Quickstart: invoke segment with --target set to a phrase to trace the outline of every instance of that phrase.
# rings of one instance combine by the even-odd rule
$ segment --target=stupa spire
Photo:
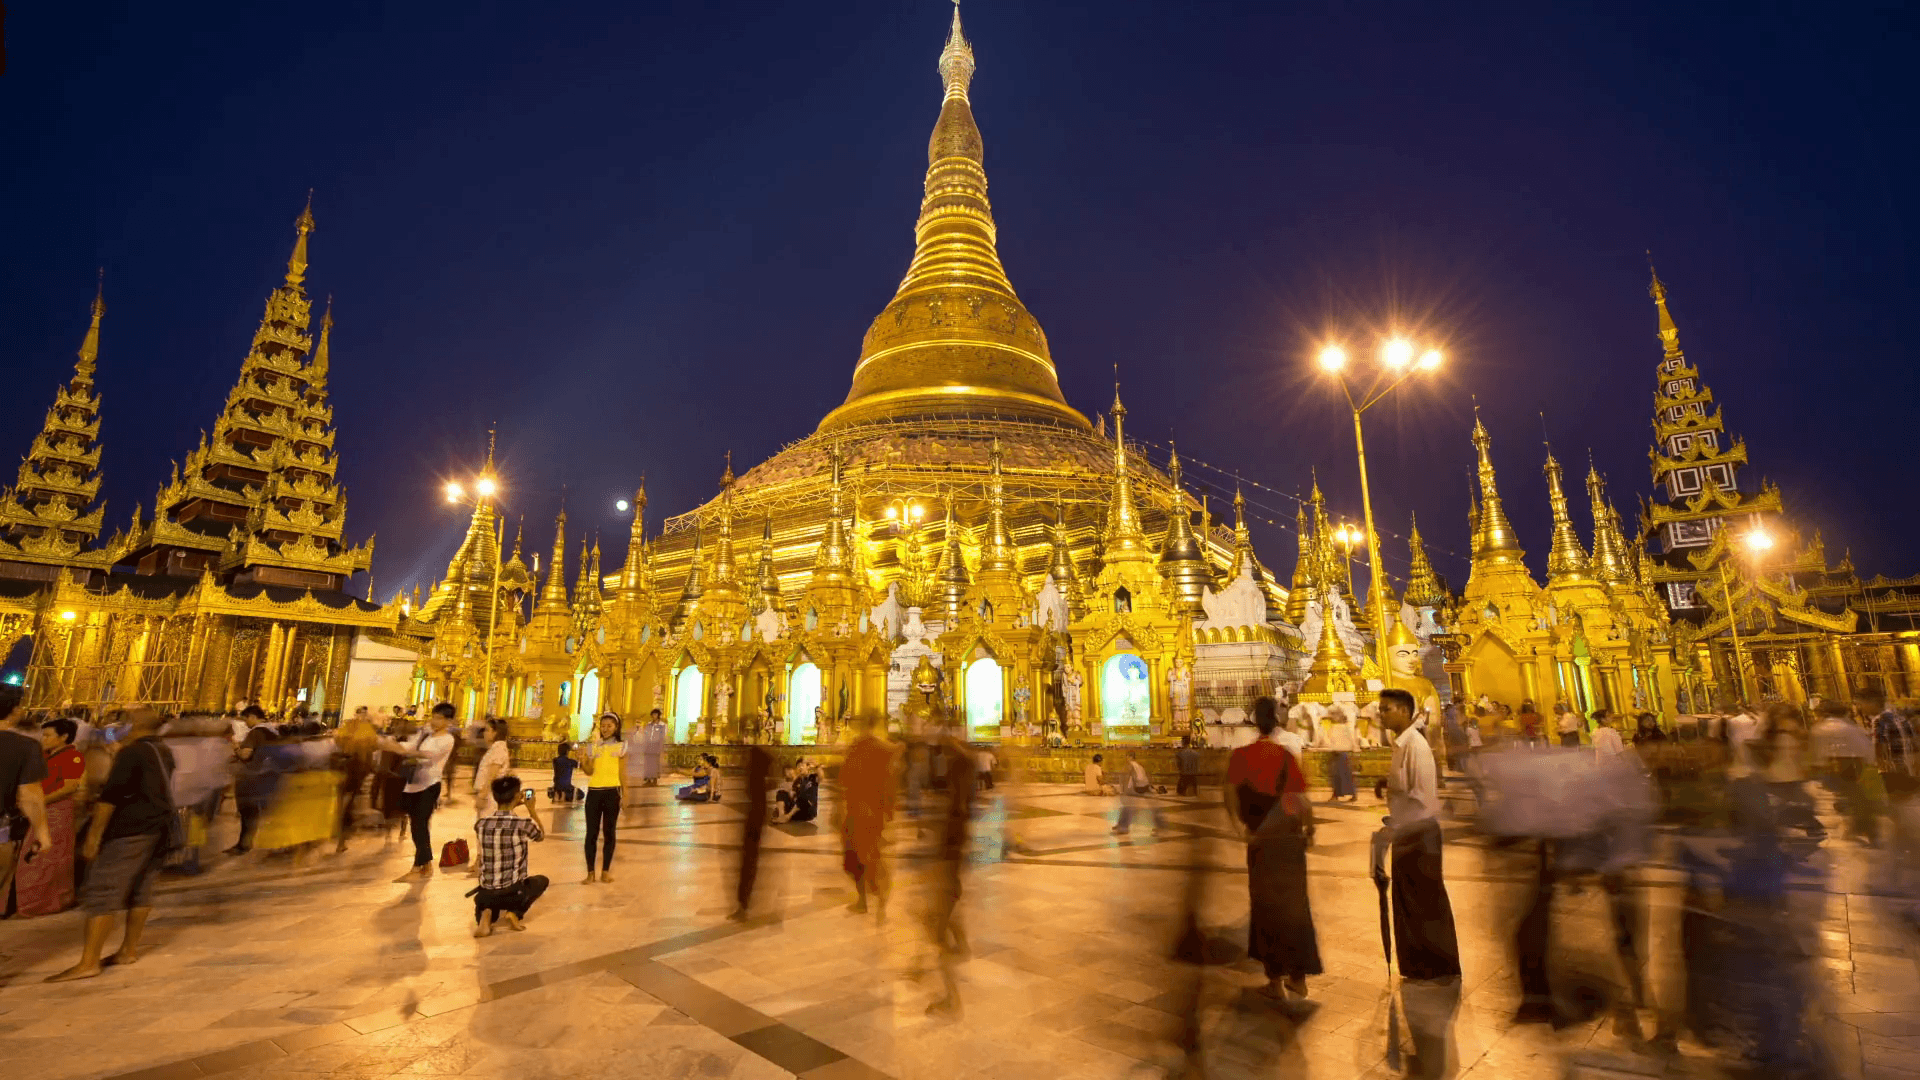
[[[1063,499],[1056,499],[1056,519],[1052,532],[1052,550],[1048,573],[1060,591],[1069,598],[1070,605],[1077,605],[1080,599],[1079,588],[1070,540],[1065,503]]]
[[[1017,554],[1007,525],[1002,462],[1002,449],[997,436],[991,443],[990,458],[989,515],[987,537],[983,547],[980,570],[984,574],[1008,575],[1018,573]]]
[[[644,585],[643,578],[645,562],[645,524],[644,519],[647,502],[645,479],[643,474],[631,501],[632,515],[627,553],[623,567],[623,586],[629,590],[638,590]]]
[[[938,65],[943,87],[941,111],[932,133],[913,258],[895,296],[868,330],[846,401],[823,420],[819,430],[830,431],[873,420],[934,416],[994,416],[1041,420],[1087,431],[1087,419],[1065,403],[1042,329],[1015,293],[997,253],[997,231],[987,194],[983,143],[967,94],[976,64],[956,9]]]
[[[557,515],[555,522],[555,536],[546,578],[542,588],[538,607],[543,610],[564,612],[570,606],[564,575],[564,568],[566,553],[566,515],[563,508]]]
[[[733,583],[735,579],[735,556],[732,532],[733,520],[733,482],[735,478],[730,466],[730,454],[729,450],[727,464],[721,480],[722,488],[719,511],[718,534],[713,562],[713,584]]]
[[[1478,460],[1477,468],[1481,499],[1474,549],[1474,560],[1498,563],[1519,562],[1524,554],[1519,545],[1516,533],[1506,515],[1497,490],[1495,469],[1490,454],[1491,437],[1481,420],[1476,406],[1472,437]]]
[[[836,444],[830,449],[830,510],[825,533],[816,556],[814,578],[816,583],[839,582],[851,573],[851,554],[845,537],[842,470],[843,463],[840,447]]]
[[[1112,410],[1114,441],[1114,486],[1109,508],[1106,536],[1105,559],[1107,563],[1145,560],[1151,557],[1144,531],[1134,500],[1124,430],[1124,422],[1127,412],[1116,387]]]
[[[759,561],[756,590],[756,605],[763,610],[766,604],[770,603],[777,608],[780,601],[781,587],[778,575],[775,570],[774,549],[773,516],[769,511],[764,517],[762,543]]]
[[[1172,486],[1168,509],[1168,521],[1159,558],[1159,571],[1173,591],[1173,609],[1177,612],[1196,615],[1204,612],[1203,600],[1211,580],[1211,573],[1204,554],[1192,530],[1190,513],[1182,483],[1182,470],[1176,447],[1170,442],[1169,470]]]
[[[1606,495],[1605,482],[1591,464],[1586,480],[1595,535],[1592,569],[1595,577],[1608,585],[1622,585],[1633,581],[1633,568],[1626,551],[1625,543],[1619,531],[1617,514],[1613,509]]]
[[[1416,607],[1439,607],[1449,598],[1432,565],[1417,525],[1417,518],[1410,514],[1410,532],[1408,537],[1410,564],[1405,601]]]
[[[1587,553],[1575,531],[1569,511],[1567,498],[1563,489],[1561,466],[1549,449],[1543,470],[1547,480],[1552,520],[1552,543],[1547,562],[1549,584],[1580,581],[1589,578],[1590,565]]]
[[[1311,600],[1316,578],[1314,571],[1314,548],[1311,523],[1307,511],[1307,501],[1301,500],[1296,513],[1296,539],[1297,543],[1296,564],[1290,583],[1286,613],[1288,621],[1298,627]]]

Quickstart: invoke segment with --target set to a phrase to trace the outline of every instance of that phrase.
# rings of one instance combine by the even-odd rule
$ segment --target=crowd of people
[[[1784,945],[1796,932],[1783,916],[1786,883],[1830,837],[1816,810],[1815,783],[1831,793],[1847,841],[1883,851],[1876,894],[1920,929],[1912,874],[1920,848],[1920,753],[1911,713],[1867,689],[1846,702],[1781,703],[1661,724],[1649,713],[1622,720],[1556,705],[1549,723],[1526,701],[1516,711],[1484,699],[1431,716],[1405,691],[1387,689],[1368,710],[1284,708],[1271,697],[1254,702],[1255,739],[1229,753],[1218,789],[1201,788],[1203,755],[1187,740],[1174,755],[1178,797],[1219,791],[1229,829],[1245,844],[1248,895],[1245,954],[1263,967],[1262,993],[1282,1004],[1305,997],[1323,968],[1309,895],[1308,853],[1320,824],[1307,777],[1325,775],[1331,804],[1356,802],[1355,755],[1375,745],[1391,750],[1379,789],[1386,813],[1371,846],[1370,872],[1379,887],[1383,941],[1407,1002],[1417,1075],[1439,1075],[1461,972],[1440,822],[1452,814],[1523,865],[1532,885],[1513,922],[1521,1021],[1562,1022],[1568,1006],[1548,957],[1557,893],[1596,882],[1613,918],[1617,1025],[1638,1035],[1637,1009],[1654,1009],[1659,1040],[1732,1031],[1759,1061],[1797,1066],[1816,1053],[1797,1025],[1780,1021],[1805,1002],[1812,977]],[[138,960],[157,873],[197,874],[228,796],[239,828],[228,857],[280,855],[296,867],[363,830],[411,840],[411,866],[395,881],[415,885],[456,867],[474,878],[474,936],[521,929],[549,880],[529,872],[528,846],[549,839],[535,792],[517,776],[504,720],[460,727],[449,703],[425,711],[359,709],[334,729],[300,713],[276,719],[245,703],[231,716],[164,716],[136,707],[97,725],[77,716],[27,716],[0,699],[0,782],[9,828],[0,860],[0,889],[9,913],[31,918],[78,907],[85,915],[79,961],[51,978],[80,980]],[[875,717],[850,722],[833,822],[857,912],[886,906],[890,885],[885,836],[898,802],[938,839],[929,934],[946,987],[938,1009],[958,1010],[952,963],[967,947],[959,900],[975,812],[994,789],[994,752],[941,727],[894,743]],[[586,739],[557,747],[547,801],[581,808],[586,885],[610,882],[626,790],[660,782],[657,715],[632,730],[607,712]],[[1688,877],[1686,997],[1660,1001],[1646,984],[1644,909],[1633,875],[1652,855],[1660,824],[1682,840],[1720,843],[1710,855],[1680,856]],[[770,752],[751,746],[737,918],[749,916],[761,828],[812,823],[821,811],[821,764],[804,757],[785,762],[776,786]],[[1140,816],[1160,834],[1161,787],[1140,750],[1121,750],[1123,765],[1092,754],[1083,790],[1121,799],[1112,832],[1125,837]],[[472,826],[436,849],[433,816],[452,799],[456,750],[470,743]],[[676,802],[718,801],[720,758],[702,751]],[[923,818],[927,794],[945,794]],[[1741,954],[1739,940],[1768,943]]]

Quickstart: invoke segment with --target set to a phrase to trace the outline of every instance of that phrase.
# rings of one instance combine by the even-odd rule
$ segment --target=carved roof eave
[[[220,567],[224,570],[248,566],[266,566],[329,573],[348,574],[367,569],[370,565],[372,554],[372,542],[331,555],[316,554],[313,550],[314,545],[291,541],[277,546],[261,539],[251,537],[225,547],[220,560]]]
[[[43,428],[47,432],[63,432],[78,435],[90,441],[98,436],[102,422],[97,415],[89,420],[77,420],[64,416],[56,409],[49,409]]]
[[[139,551],[162,546],[218,553],[227,549],[226,538],[205,535],[180,525],[162,516],[142,523],[126,538],[125,547],[127,551]]]
[[[1696,384],[1696,388],[1689,392],[1669,396],[1663,391],[1656,391],[1654,398],[1656,411],[1662,411],[1669,408],[1695,403],[1708,404],[1714,400],[1711,388]]]
[[[224,588],[203,581],[201,586],[183,596],[179,603],[180,613],[231,615],[394,630],[397,623],[397,611],[390,604],[374,611],[362,611],[356,606],[334,608],[322,603],[309,591],[290,601],[276,601],[263,594],[250,598],[235,597]]]
[[[47,534],[23,540],[19,545],[0,538],[0,559],[37,564],[108,570],[114,561],[114,551],[107,549],[81,550],[82,544],[56,539]]]
[[[1782,505],[1779,489],[1770,485],[1760,492],[1748,495],[1715,486],[1703,490],[1699,495],[1676,504],[1653,503],[1649,508],[1648,519],[1655,526],[1672,521],[1690,520],[1703,516],[1717,516],[1736,513],[1782,513]]]
[[[64,449],[44,432],[35,437],[28,454],[28,460],[51,459],[82,467],[82,471],[90,471],[99,464],[102,454],[102,447],[96,443],[83,443],[83,449],[77,451]]]
[[[73,515],[63,518],[48,514],[41,510],[22,505],[9,498],[0,498],[0,524],[59,529],[94,536],[100,532],[104,523],[104,505],[95,508],[91,513],[84,515]]]
[[[156,494],[156,508],[163,511],[176,507],[195,498],[235,506],[248,506],[257,501],[262,487],[250,484],[237,491],[214,484],[196,473],[184,476],[162,488]]]
[[[1744,440],[1736,440],[1732,446],[1723,451],[1710,450],[1703,445],[1697,444],[1675,458],[1662,455],[1657,447],[1648,449],[1653,475],[1657,479],[1667,472],[1681,468],[1723,463],[1744,465],[1748,463],[1748,453]]]
[[[1710,414],[1702,415],[1687,414],[1678,422],[1669,422],[1659,419],[1654,420],[1654,428],[1657,441],[1665,443],[1671,435],[1707,431],[1724,431],[1720,412],[1716,410]]]

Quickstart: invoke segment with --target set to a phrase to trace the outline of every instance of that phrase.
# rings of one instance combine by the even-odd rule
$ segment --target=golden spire
[[[989,498],[989,516],[987,536],[982,552],[980,569],[983,574],[1004,575],[1016,574],[1018,570],[1017,553],[1007,526],[1002,466],[1002,449],[997,437],[992,440],[990,453],[991,467]]]
[[[596,545],[590,547],[587,538],[583,536],[581,540],[581,548],[580,565],[574,591],[574,603],[576,607],[583,605],[586,601],[590,591],[595,591],[590,565]]]
[[[308,265],[308,235],[315,230],[315,222],[311,210],[312,193],[310,189],[307,203],[296,223],[297,233],[296,243],[289,259],[285,281],[288,286],[298,287],[303,284]]]
[[[1656,304],[1658,316],[1658,335],[1663,344],[1664,354],[1668,359],[1678,359],[1683,355],[1678,340],[1678,330],[1669,310],[1667,302],[1667,290],[1654,269],[1649,252],[1649,267],[1651,279],[1649,294]]]
[[[758,568],[757,597],[763,610],[768,601],[778,608],[781,590],[779,578],[775,571],[773,521],[772,513],[768,512],[764,517],[762,544]]]
[[[939,574],[936,594],[950,629],[965,609],[971,580],[965,561],[962,540],[964,529],[954,518],[952,496],[950,491],[945,500],[944,538],[945,554]]]
[[[98,354],[100,325],[105,312],[104,297],[104,268],[100,272],[96,295],[91,311],[91,322],[77,354],[76,373],[82,379],[90,380],[95,370]]]
[[[1108,516],[1104,560],[1109,565],[1122,562],[1148,560],[1151,555],[1133,497],[1124,432],[1124,420],[1127,414],[1117,389],[1111,413],[1114,423],[1114,486]]]
[[[1624,585],[1632,580],[1633,572],[1626,553],[1625,543],[1619,532],[1617,516],[1606,496],[1605,483],[1591,463],[1586,483],[1590,499],[1590,510],[1594,523],[1595,538],[1592,564],[1595,577],[1609,585]]]
[[[330,333],[333,323],[331,315],[331,296],[329,296],[324,309],[319,336],[308,369],[309,383],[325,384],[330,366]],[[491,471],[491,431],[490,433],[489,475]]]
[[[1331,694],[1354,692],[1356,687],[1350,658],[1338,634],[1335,616],[1335,590],[1329,585],[1321,590],[1321,629],[1308,678],[1302,686],[1301,695],[1302,699],[1326,701]]]
[[[711,586],[732,585],[735,580],[735,557],[732,532],[733,518],[733,482],[735,478],[731,468],[729,451],[726,468],[721,479],[722,489],[719,510],[718,535],[713,562]]]
[[[1206,559],[1193,533],[1181,477],[1181,466],[1177,450],[1170,441],[1170,471],[1172,490],[1168,511],[1168,523],[1159,559],[1160,573],[1173,589],[1173,609],[1177,612],[1196,615],[1204,612],[1203,600],[1212,578]]]
[[[950,35],[939,61],[944,99],[931,138],[914,256],[896,295],[869,328],[846,401],[823,420],[819,430],[830,431],[872,420],[908,417],[994,415],[1064,424],[1081,431],[1089,430],[1087,419],[1064,402],[1043,331],[1015,293],[997,254],[997,232],[987,195],[983,144],[966,95],[975,66],[973,52],[962,31],[956,6]]]
[[[1070,606],[1077,602],[1079,587],[1070,542],[1066,507],[1063,499],[1056,499],[1056,520],[1052,533],[1052,550],[1048,574],[1062,594],[1069,598]]]
[[[1410,514],[1410,533],[1408,538],[1410,561],[1406,601],[1416,607],[1439,607],[1447,600],[1447,594],[1432,566],[1417,525],[1417,518]]]
[[[568,596],[564,578],[566,513],[562,510],[556,515],[554,544],[538,607],[543,610],[565,612],[569,606]]]
[[[1472,437],[1478,459],[1478,473],[1481,501],[1474,547],[1475,560],[1497,563],[1519,562],[1524,554],[1518,543],[1517,536],[1505,513],[1497,491],[1495,472],[1490,453],[1491,437],[1479,418],[1477,406]]]
[[[961,23],[958,0],[954,0],[954,8],[949,38],[939,60],[938,69],[946,86],[946,98],[967,102],[967,91],[976,66],[971,46],[964,36]]]
[[[1315,587],[1314,560],[1314,548],[1311,525],[1307,510],[1307,502],[1302,500],[1296,512],[1296,537],[1297,543],[1296,566],[1290,582],[1286,616],[1289,622],[1298,627],[1303,618]]]
[[[705,589],[705,573],[701,526],[696,518],[694,525],[694,546],[676,615],[676,625],[682,625],[697,614]]]
[[[623,587],[631,592],[641,589],[645,583],[642,579],[646,559],[644,514],[647,502],[644,474],[630,503],[633,517],[630,527],[629,544],[622,570]]]
[[[814,578],[815,584],[842,583],[851,573],[851,557],[844,530],[844,514],[842,480],[842,456],[840,446],[836,443],[830,449],[831,485],[830,494],[830,510],[825,533],[816,555]]]
[[[1552,517],[1552,543],[1547,564],[1549,584],[1555,584],[1588,580],[1590,567],[1588,556],[1574,528],[1562,484],[1562,468],[1549,449],[1543,471],[1547,479]]]

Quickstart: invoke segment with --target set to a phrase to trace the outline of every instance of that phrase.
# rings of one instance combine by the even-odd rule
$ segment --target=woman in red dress
[[[1323,973],[1308,897],[1305,852],[1313,837],[1314,823],[1301,766],[1289,750],[1268,738],[1280,725],[1275,699],[1261,696],[1254,704],[1254,720],[1262,738],[1232,751],[1225,778],[1225,801],[1234,826],[1247,844],[1251,914],[1248,947],[1249,958],[1260,960],[1270,984],[1262,992],[1276,998],[1307,995],[1306,976]]]
[[[75,876],[76,806],[84,785],[84,759],[74,744],[78,726],[72,719],[58,718],[42,724],[41,737],[47,774],[42,783],[47,823],[53,844],[19,866],[14,881],[18,913],[23,916],[50,915],[66,910],[75,903]]]

